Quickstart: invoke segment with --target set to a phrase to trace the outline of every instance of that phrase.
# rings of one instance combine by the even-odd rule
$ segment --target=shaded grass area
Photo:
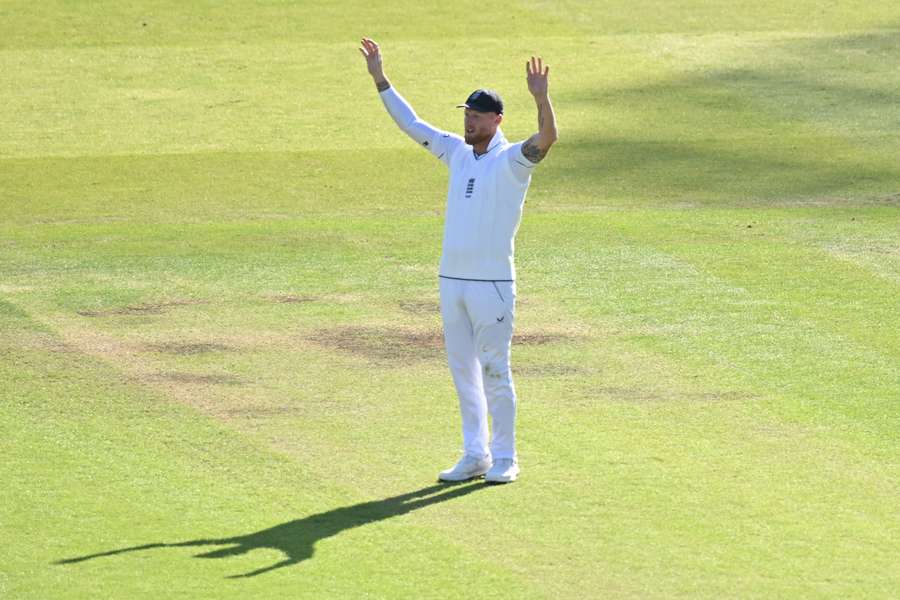
[[[577,109],[596,110],[605,134],[577,131],[565,158],[579,166],[606,200],[686,202],[724,203],[736,205],[802,202],[843,202],[852,204],[865,199],[897,206],[897,154],[900,150],[895,133],[900,127],[900,111],[892,99],[896,81],[877,66],[881,61],[896,62],[898,31],[841,36],[780,35],[736,36],[667,36],[629,40],[627,47],[645,45],[672,69],[665,77],[640,85],[597,82],[594,86],[567,91],[565,98]],[[588,205],[585,190],[563,184],[569,195]]]
[[[338,534],[349,529],[396,517],[436,503],[443,502],[487,487],[473,484],[456,486],[436,484],[415,491],[389,498],[336,509],[274,526],[260,531],[233,537],[201,539],[181,542],[148,544],[60,560],[57,564],[63,565],[72,564],[109,556],[152,549],[213,546],[226,546],[224,548],[199,554],[199,558],[223,558],[242,555],[257,550],[270,548],[286,555],[280,562],[228,578],[241,578],[254,577],[268,572],[297,564],[312,557],[315,543]]]
[[[570,73],[558,83],[565,137],[532,191],[530,209],[689,204],[768,205],[772,203],[897,203],[897,131],[900,113],[891,99],[895,80],[883,66],[897,61],[897,31],[852,35],[628,36],[621,40],[597,37],[584,63],[566,64],[564,56],[579,49],[571,40],[546,38]],[[209,64],[211,83],[191,81],[197,67],[177,54],[160,53],[150,68],[137,57],[122,68],[134,70],[111,95],[105,69],[82,91],[81,103],[104,102],[109,105],[95,115],[64,117],[69,108],[51,88],[39,105],[60,118],[30,121],[20,94],[7,100],[20,116],[5,150],[11,158],[0,172],[10,202],[29,209],[12,211],[8,218],[78,218],[77,211],[95,218],[154,218],[157,210],[171,211],[171,218],[266,218],[334,212],[441,210],[444,173],[432,159],[398,136],[370,89],[354,78],[346,92],[324,55],[314,57],[323,87],[310,95],[293,89],[299,74],[285,47],[272,62],[273,47],[257,46],[231,57],[235,64]],[[426,85],[412,74],[438,68],[430,54],[414,55],[424,63],[416,66],[404,47],[398,58],[399,86],[429,120],[455,131],[458,124],[443,87]],[[497,65],[498,86],[513,89],[508,133],[515,139],[531,133],[530,108],[508,66]],[[243,63],[267,65],[266,83],[252,72],[235,81],[233,69]],[[221,114],[207,106],[234,94],[245,98]],[[76,156],[82,137],[109,156]],[[67,158],[27,157],[51,144]],[[81,57],[87,65],[119,60],[115,53]],[[70,86],[73,73],[54,73],[58,86]],[[470,84],[454,73],[453,84],[463,95]],[[351,69],[349,49],[333,48]],[[341,125],[323,136],[322,122]],[[340,93],[341,102],[321,102]],[[347,119],[348,107],[361,116]],[[144,68],[150,81],[139,84]],[[166,97],[142,98],[144,92]],[[555,190],[552,203],[544,191]],[[81,123],[88,128],[73,137]],[[631,68],[613,69],[621,61]]]

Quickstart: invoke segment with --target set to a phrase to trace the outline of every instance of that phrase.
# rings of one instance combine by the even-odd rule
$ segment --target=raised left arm
[[[549,66],[544,66],[541,58],[532,57],[526,64],[527,82],[529,91],[535,99],[538,113],[538,132],[529,138],[522,146],[522,154],[533,163],[538,163],[545,157],[550,148],[558,139],[555,116],[548,92],[548,82]]]

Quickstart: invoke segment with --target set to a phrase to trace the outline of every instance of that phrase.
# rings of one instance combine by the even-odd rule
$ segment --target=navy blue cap
[[[499,114],[503,114],[503,102],[499,95],[496,91],[489,89],[478,89],[469,96],[464,104],[457,105],[457,108],[467,108],[481,112],[495,112]]]

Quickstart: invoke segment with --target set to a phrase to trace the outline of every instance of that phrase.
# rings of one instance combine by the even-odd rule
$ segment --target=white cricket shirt
[[[443,243],[439,274],[448,278],[497,281],[515,279],[514,254],[514,238],[518,229],[534,163],[525,158],[521,150],[523,142],[509,143],[499,128],[490,142],[486,153],[476,157],[473,148],[458,135],[439,130],[420,120],[401,96],[391,87],[379,94],[391,116],[406,133],[449,167],[450,174],[447,197]]]

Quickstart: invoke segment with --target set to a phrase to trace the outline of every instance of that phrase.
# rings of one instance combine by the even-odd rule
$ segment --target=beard
[[[489,141],[493,135],[489,132],[481,132],[477,131],[470,134],[469,132],[465,132],[464,139],[467,145],[474,145],[485,142]]]

